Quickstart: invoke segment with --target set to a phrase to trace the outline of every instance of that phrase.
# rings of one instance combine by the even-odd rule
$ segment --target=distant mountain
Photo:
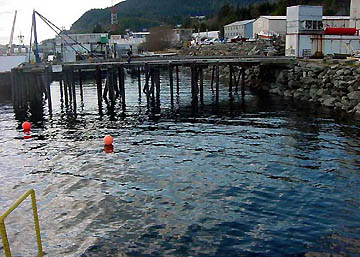
[[[123,27],[127,25],[132,29],[139,30],[163,24],[176,24],[182,22],[185,17],[194,16],[206,16],[214,14],[225,4],[228,3],[235,6],[245,6],[256,3],[264,2],[266,0],[128,0],[119,3],[115,6],[118,17],[119,25]],[[93,9],[88,11],[71,26],[71,31],[76,32],[91,32],[98,23],[104,28],[109,28],[111,8],[107,8],[105,9]],[[271,0],[272,3],[277,0]]]
[[[351,0],[127,0],[117,4],[115,8],[118,15],[118,26],[120,31],[129,28],[129,29],[139,31],[153,27],[167,24],[174,25],[183,23],[190,16],[209,16],[217,14],[225,4],[229,4],[235,7],[246,7],[252,4],[257,4],[269,2],[273,7],[268,10],[258,12],[270,15],[285,15],[287,6],[302,4],[307,5],[324,5],[324,15],[349,15],[350,4]],[[98,31],[106,31],[110,29],[110,19],[111,7],[104,9],[93,9],[88,11],[79,18],[71,27],[71,31],[78,33]],[[250,8],[251,15],[255,16],[257,12],[253,12]]]

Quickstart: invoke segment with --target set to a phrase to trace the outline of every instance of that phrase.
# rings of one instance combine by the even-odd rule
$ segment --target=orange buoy
[[[24,123],[23,121],[22,127],[24,131],[30,131],[31,126],[30,122],[26,121]]]
[[[109,135],[106,135],[103,140],[105,145],[108,146],[108,145],[112,145],[113,143],[113,137]]]

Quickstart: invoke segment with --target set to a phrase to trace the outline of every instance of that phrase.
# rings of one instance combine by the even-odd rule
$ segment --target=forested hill
[[[211,21],[213,25],[221,27],[223,22],[218,22],[219,18],[226,22],[238,19],[255,18],[260,15],[285,15],[287,6],[302,4],[305,5],[324,5],[324,15],[349,15],[350,0],[127,0],[117,4],[116,9],[118,16],[118,33],[128,29],[139,31],[156,26],[163,25],[189,24],[188,20],[190,16],[213,16],[218,18]],[[93,9],[88,11],[72,25],[71,31],[76,33],[89,32],[97,32],[108,31],[110,28],[110,8],[104,9]],[[231,6],[243,15],[233,15],[233,17],[223,17],[224,11],[221,15],[222,8],[226,5]]]
[[[127,0],[117,4],[116,8],[118,15],[119,26],[123,29],[127,26],[132,29],[139,30],[143,28],[149,28],[153,26],[157,26],[163,24],[175,24],[182,23],[185,17],[194,16],[206,16],[214,14],[224,5],[228,3],[235,6],[243,6],[266,1],[264,0]],[[100,24],[102,27],[107,28],[110,22],[110,8],[104,9],[92,9],[87,12],[73,24],[71,30],[75,32],[88,32],[93,30],[96,24]],[[277,0],[271,0],[272,2]]]

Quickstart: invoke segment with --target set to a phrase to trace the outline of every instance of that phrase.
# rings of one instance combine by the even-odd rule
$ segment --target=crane
[[[14,34],[16,20],[17,14],[17,10],[15,10],[14,21],[13,19],[13,24],[11,32],[9,44],[8,43],[7,55],[10,55],[12,51],[13,38]]]

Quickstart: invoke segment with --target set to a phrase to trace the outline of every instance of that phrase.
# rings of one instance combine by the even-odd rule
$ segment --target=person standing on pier
[[[127,59],[128,63],[132,62],[131,61],[132,51],[132,47],[130,44],[130,48],[127,53],[128,58]]]

